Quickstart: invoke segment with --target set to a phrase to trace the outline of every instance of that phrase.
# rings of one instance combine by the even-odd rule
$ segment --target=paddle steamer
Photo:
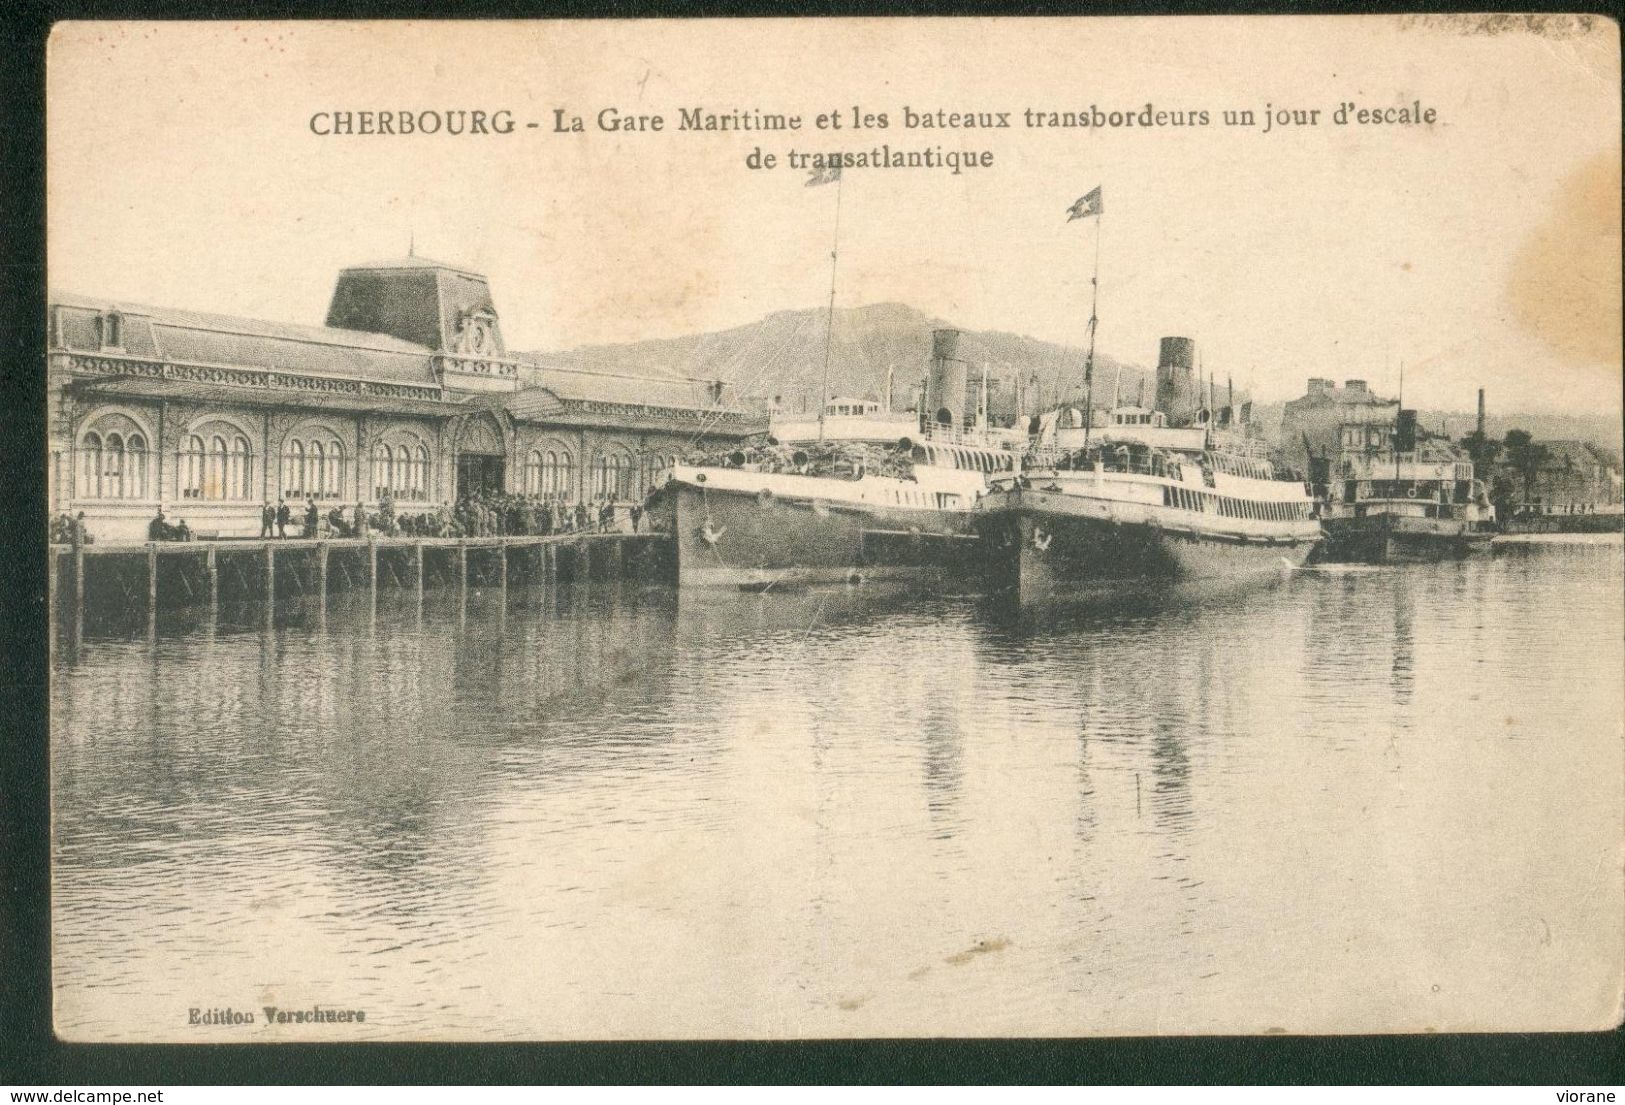
[[[1061,431],[1029,452],[1019,473],[994,480],[977,513],[984,558],[995,585],[1027,603],[1112,588],[1129,581],[1215,579],[1239,582],[1278,576],[1303,564],[1322,537],[1313,499],[1300,476],[1278,472],[1263,442],[1249,435],[1245,417],[1233,404],[1216,411],[1210,392],[1205,403],[1195,407],[1194,342],[1176,337],[1162,339],[1157,408],[1113,407],[1102,427],[1085,426],[1076,445]]]
[[[675,537],[679,586],[720,586],[750,590],[878,579],[931,579],[975,569],[970,550],[977,540],[972,512],[991,478],[1016,472],[1026,434],[987,426],[985,394],[976,411],[967,411],[967,365],[957,355],[957,331],[935,331],[932,365],[917,415],[899,420],[877,410],[851,414],[825,409],[816,423],[776,423],[769,441],[677,465],[650,505],[655,518]]]
[[[1317,559],[1378,564],[1453,559],[1488,550],[1495,531],[1495,510],[1469,459],[1445,439],[1429,437],[1417,427],[1415,410],[1401,410],[1393,423],[1351,423],[1340,426],[1337,456],[1311,459],[1311,473],[1328,537]]]

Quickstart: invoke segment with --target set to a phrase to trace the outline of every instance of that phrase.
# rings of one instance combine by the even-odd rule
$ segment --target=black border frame
[[[1620,22],[1619,2],[1436,5],[1347,2],[1112,0],[888,0],[877,5],[845,0],[394,0],[13,0],[0,14],[6,32],[0,54],[0,249],[7,370],[0,377],[0,444],[8,477],[0,482],[0,562],[6,697],[0,827],[0,1085],[49,1088],[98,1085],[319,1084],[1338,1084],[1618,1086],[1625,1082],[1625,1029],[1597,1033],[1504,1035],[953,1040],[860,1040],[801,1042],[651,1042],[463,1045],[395,1044],[65,1045],[52,1035],[49,924],[48,656],[44,617],[45,567],[38,543],[46,508],[41,458],[46,419],[39,356],[45,342],[44,50],[51,24],[61,19],[546,18],[685,16],[1302,14],[1417,13],[1435,11],[1587,13]]]

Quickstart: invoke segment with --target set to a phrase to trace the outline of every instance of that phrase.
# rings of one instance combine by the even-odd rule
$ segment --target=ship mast
[[[834,221],[834,230],[831,254],[831,274],[821,388],[819,397],[818,430],[818,441],[823,442],[825,438],[826,409],[828,404],[830,361],[833,327],[833,315],[835,299],[842,186],[842,170],[837,166],[820,174],[816,173],[809,185],[827,183],[831,178],[837,186]]]
[[[1098,282],[1102,215],[1097,206],[1096,216],[1094,266],[1091,282],[1091,313],[1088,324],[1088,346],[1085,365],[1085,429],[1084,446],[1088,449],[1092,427],[1092,391],[1096,333],[1098,324]]]
[[[1092,426],[1092,390],[1096,332],[1098,324],[1098,283],[1100,252],[1101,226],[1103,219],[1103,201],[1102,188],[1098,186],[1074,203],[1068,210],[1068,222],[1080,218],[1092,217],[1096,220],[1095,233],[1094,266],[1091,281],[1091,312],[1088,324],[1088,345],[1085,364],[1084,382],[1085,386],[1084,439],[1085,449],[1089,445]]]

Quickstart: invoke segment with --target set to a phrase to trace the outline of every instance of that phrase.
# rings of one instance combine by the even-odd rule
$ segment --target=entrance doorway
[[[505,462],[503,457],[494,455],[462,453],[457,457],[456,474],[457,478],[456,495],[459,499],[477,494],[490,495],[501,493],[504,488]]]

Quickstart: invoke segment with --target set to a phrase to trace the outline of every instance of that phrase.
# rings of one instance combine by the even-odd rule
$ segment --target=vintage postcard
[[[1596,16],[1483,16],[523,22],[59,23],[48,47],[48,417],[54,1028],[67,1041],[200,1042],[1040,1036],[1593,1030],[1619,1023],[1625,964],[1625,514],[1621,511],[1620,32]]]

